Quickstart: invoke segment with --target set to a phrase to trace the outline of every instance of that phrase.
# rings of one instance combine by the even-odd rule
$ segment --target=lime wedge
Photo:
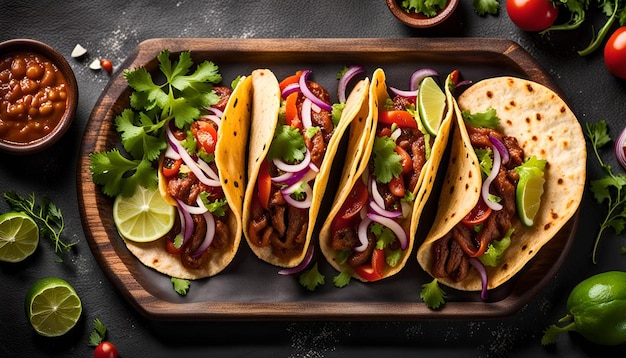
[[[114,201],[113,210],[113,216],[116,227],[121,236],[129,240],[140,242],[147,242],[156,240],[162,237],[170,231],[174,224],[176,212],[175,207],[170,205],[161,195],[158,189],[149,189],[139,186],[133,195],[129,197],[118,195]]]
[[[427,77],[422,80],[419,87],[417,100],[419,115],[424,126],[428,133],[434,136],[438,135],[439,128],[443,119],[444,113],[446,106],[446,97],[444,93],[436,82],[432,77]]]
[[[534,222],[534,219],[540,207],[541,201],[541,197],[544,191],[543,185],[545,181],[542,170],[528,171],[529,174],[521,176],[516,190],[516,198],[518,215],[523,225],[528,226],[532,226]]]
[[[38,246],[39,238],[39,230],[37,225],[34,220],[24,213],[20,212],[8,212],[0,216],[0,261],[11,262],[20,262],[32,254]]]
[[[27,293],[25,300],[25,307],[27,316],[29,321],[37,333],[43,336],[50,337],[60,336],[66,333],[76,325],[82,313],[82,306],[81,301],[75,290],[69,283],[62,279],[54,277],[47,277],[41,279],[35,283]]]

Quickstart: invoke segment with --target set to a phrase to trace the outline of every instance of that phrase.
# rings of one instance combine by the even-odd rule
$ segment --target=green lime
[[[66,333],[75,326],[81,316],[82,310],[81,300],[72,286],[63,279],[54,277],[45,277],[36,282],[26,294],[25,303],[26,314],[29,321],[37,333],[43,336],[52,337],[60,336]]]
[[[523,225],[528,226],[532,226],[534,222],[534,219],[540,207],[541,201],[541,197],[544,191],[543,187],[545,180],[543,175],[543,171],[537,170],[527,171],[528,175],[520,175],[520,179],[516,191],[516,199],[518,215]]]
[[[37,248],[39,240],[39,230],[35,221],[23,212],[8,212],[0,215],[0,261],[13,262],[20,262],[32,254]]]
[[[439,128],[443,119],[444,113],[446,106],[446,97],[444,93],[436,82],[432,77],[427,77],[422,80],[419,87],[417,100],[418,104],[418,109],[421,120],[428,133],[434,136],[438,135]]]
[[[120,235],[126,239],[138,242],[147,242],[156,240],[162,237],[170,231],[173,226],[175,221],[176,211],[175,207],[170,205],[161,195],[158,189],[149,189],[139,186],[133,195],[129,197],[118,195],[114,201],[113,212],[113,218]]]

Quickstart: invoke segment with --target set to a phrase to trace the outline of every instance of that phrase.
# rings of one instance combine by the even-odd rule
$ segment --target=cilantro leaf
[[[499,10],[499,4],[498,0],[472,0],[472,2],[474,9],[477,14],[482,16],[487,14],[496,15]]]
[[[325,284],[325,277],[319,272],[317,263],[315,263],[313,267],[308,270],[303,272],[299,277],[299,283],[310,291],[314,291],[317,286]]]
[[[124,157],[116,148],[108,152],[99,152],[91,153],[89,156],[91,162],[90,169],[94,183],[101,185],[104,194],[113,197],[119,194],[129,196],[133,194],[136,187],[139,185],[149,188],[154,188],[157,184],[157,176],[156,171],[148,160],[131,160]]]
[[[491,148],[476,148],[475,152],[478,158],[481,171],[483,178],[485,178],[491,173],[493,166],[493,153]]]
[[[288,163],[293,164],[303,160],[305,156],[306,148],[304,140],[298,129],[295,128],[288,125],[279,125],[276,130],[276,132],[268,153],[268,159],[274,159],[278,158]]]
[[[107,331],[106,327],[101,321],[99,318],[95,318],[93,321],[94,330],[90,333],[89,339],[87,345],[90,346],[95,347],[103,341],[106,335],[106,331]]]
[[[494,267],[498,265],[500,258],[506,249],[510,246],[511,240],[511,236],[514,229],[509,229],[503,238],[499,240],[494,240],[488,247],[484,254],[479,257],[479,259],[484,265]]]
[[[171,280],[170,280],[173,285],[175,292],[182,296],[185,296],[188,292],[190,288],[190,282],[189,280],[172,277],[171,276]]]
[[[226,199],[219,199],[212,201],[209,197],[209,193],[203,191],[200,195],[202,201],[205,207],[214,215],[218,217],[223,217],[226,213],[226,208],[228,208],[227,201]]]
[[[400,261],[400,260],[402,256],[402,251],[403,250],[400,249],[396,250],[386,250],[385,255],[386,263],[391,267],[396,267]]]
[[[142,113],[139,114],[139,118],[136,122],[134,111],[126,109],[115,120],[117,130],[121,135],[122,142],[125,150],[129,152],[134,158],[140,158],[144,157],[151,161],[158,158],[162,150],[166,148],[166,143],[162,139],[149,134],[153,129],[154,125],[146,114]],[[138,120],[140,125],[135,125]]]
[[[468,110],[461,111],[464,121],[468,122],[472,126],[478,128],[490,128],[495,129],[499,125],[500,119],[497,117],[495,108],[490,108],[485,111],[478,113],[472,113]]]
[[[376,248],[381,250],[385,248],[396,240],[396,236],[390,229],[385,226],[378,223],[373,223],[375,224],[370,225],[370,230],[374,235],[377,239]]]
[[[345,271],[341,271],[338,275],[333,277],[333,281],[334,285],[338,288],[342,288],[346,286],[350,283],[351,279],[351,274],[347,271],[343,270]]]
[[[428,17],[433,17],[441,10],[446,6],[448,0],[403,0],[401,4],[402,8],[407,12],[413,11],[416,13],[420,13]]]
[[[434,309],[438,309],[441,305],[445,304],[445,292],[438,286],[438,281],[435,277],[430,283],[423,284],[420,296],[424,302],[429,308]]]
[[[396,145],[393,139],[385,136],[381,138],[377,136],[374,141],[373,151],[375,176],[377,181],[381,183],[389,183],[393,177],[398,177],[402,171],[401,156],[395,152]]]

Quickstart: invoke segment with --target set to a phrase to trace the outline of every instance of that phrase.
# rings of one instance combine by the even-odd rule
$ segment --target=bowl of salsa
[[[29,154],[41,151],[56,142],[67,130],[73,121],[78,101],[78,91],[77,84],[73,71],[63,55],[47,44],[31,39],[15,39],[0,43],[0,150],[14,154]]]

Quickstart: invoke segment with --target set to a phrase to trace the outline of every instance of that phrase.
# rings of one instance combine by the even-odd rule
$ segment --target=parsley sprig
[[[120,133],[122,145],[132,158],[127,158],[116,148],[109,151],[92,153],[90,157],[90,169],[94,183],[102,185],[103,193],[112,197],[120,194],[128,196],[132,194],[137,186],[155,187],[157,183],[156,171],[152,163],[166,147],[162,128],[172,119],[176,127],[183,129],[200,116],[202,108],[209,107],[218,101],[219,97],[213,90],[213,85],[221,82],[222,78],[217,66],[213,62],[205,61],[201,63],[191,72],[193,64],[190,51],[181,52],[177,61],[170,61],[170,51],[164,50],[158,55],[159,69],[166,79],[162,84],[155,83],[151,74],[144,68],[124,71],[124,76],[133,91],[130,97],[131,108],[125,109],[115,120],[116,130]]]
[[[592,255],[592,260],[595,265],[596,262],[596,254],[599,242],[605,230],[611,227],[617,235],[621,234],[626,224],[626,176],[622,174],[617,174],[613,173],[611,166],[605,163],[602,159],[599,153],[599,149],[611,141],[608,131],[606,122],[602,120],[594,124],[586,123],[586,134],[592,145],[596,157],[606,175],[602,178],[591,181],[590,187],[597,202],[601,204],[606,202],[607,206],[606,216],[600,226],[599,231],[595,239]]]
[[[61,235],[64,229],[64,219],[61,210],[55,204],[51,202],[47,196],[42,196],[39,205],[33,192],[27,198],[23,197],[15,191],[9,191],[4,193],[4,198],[13,210],[25,213],[33,219],[38,225],[41,235],[50,239],[54,244],[58,262],[63,262],[63,253],[70,250],[76,243],[66,243],[62,240]]]

